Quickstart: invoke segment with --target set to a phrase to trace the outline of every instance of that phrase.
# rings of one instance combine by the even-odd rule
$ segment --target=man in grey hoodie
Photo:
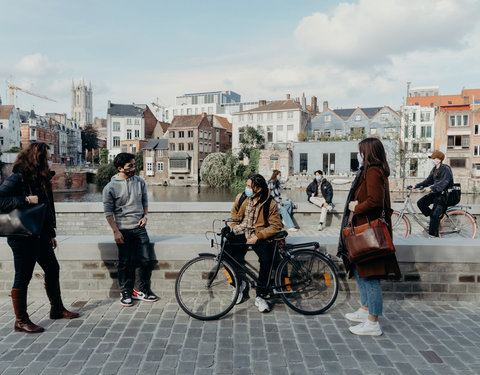
[[[127,308],[133,305],[132,299],[154,302],[159,299],[150,289],[152,271],[155,263],[155,257],[150,247],[150,241],[145,227],[148,219],[148,201],[145,181],[140,177],[135,175],[135,159],[133,154],[127,153],[119,153],[114,160],[114,164],[118,172],[105,187],[103,191],[103,202],[106,219],[113,231],[118,250],[118,279],[121,292],[121,304]],[[134,289],[136,267],[139,267],[139,289]]]

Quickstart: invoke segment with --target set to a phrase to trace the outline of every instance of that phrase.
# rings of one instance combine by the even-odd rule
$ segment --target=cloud
[[[455,50],[466,48],[466,38],[473,30],[477,24],[480,11],[480,2],[475,0],[422,0],[416,1],[394,0],[361,0],[357,3],[341,3],[333,11],[331,15],[316,13],[303,19],[295,31],[295,36],[299,50],[312,62],[338,64],[348,67],[370,67],[374,65],[390,64],[394,56],[421,51],[433,51],[446,49]]]
[[[14,65],[13,70],[16,74],[29,76],[34,77],[40,77],[64,71],[67,67],[63,64],[55,63],[49,60],[48,56],[43,55],[37,52],[36,54],[25,56],[20,59],[19,62]]]

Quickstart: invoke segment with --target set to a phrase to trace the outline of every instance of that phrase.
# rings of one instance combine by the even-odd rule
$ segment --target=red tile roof
[[[171,127],[175,128],[180,127],[198,127],[201,123],[204,118],[207,119],[204,115],[200,114],[198,115],[182,115],[176,116],[174,117],[170,126]]]
[[[14,107],[13,105],[0,105],[0,119],[9,119],[12,111]]]
[[[221,126],[225,128],[227,131],[232,132],[232,124],[225,118],[220,116],[214,115],[215,119],[219,122]]]

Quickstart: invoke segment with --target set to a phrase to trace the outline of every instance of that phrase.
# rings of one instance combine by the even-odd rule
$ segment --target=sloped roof
[[[383,107],[367,107],[363,108],[357,107],[358,108],[337,109],[332,110],[332,111],[344,120],[348,120],[357,109],[359,109],[370,119],[374,117]]]
[[[168,150],[168,139],[149,139],[146,144],[143,148],[143,150]]]
[[[170,160],[184,160],[193,158],[188,154],[189,153],[184,151],[180,151],[178,152],[169,152],[169,154],[168,156]]]
[[[205,117],[201,114],[197,115],[182,115],[176,116],[174,117],[170,126],[171,127],[179,128],[180,127],[198,127],[202,121]]]
[[[292,109],[302,109],[302,106],[298,103],[292,100],[282,100],[278,101],[274,101],[268,104],[251,109],[239,112],[240,113],[260,112],[269,111],[289,110]]]
[[[215,119],[219,122],[220,125],[228,131],[232,132],[232,124],[225,118],[220,116],[214,115]]]
[[[0,119],[9,119],[12,111],[14,108],[14,106],[12,105],[0,105]]]
[[[115,104],[111,103],[108,109],[107,113],[112,116],[129,117],[142,117],[144,112],[146,108],[146,105],[121,104]]]
[[[165,133],[168,129],[170,125],[170,123],[159,121],[157,121],[157,126],[160,125],[162,129],[163,132]]]

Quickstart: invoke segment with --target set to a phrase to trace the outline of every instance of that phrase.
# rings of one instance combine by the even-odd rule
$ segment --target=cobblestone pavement
[[[386,301],[384,315],[380,320],[385,335],[378,337],[361,337],[350,334],[343,314],[358,307],[357,302],[342,296],[328,312],[319,316],[305,316],[295,313],[279,302],[270,314],[262,314],[257,311],[251,299],[235,308],[228,316],[218,321],[204,322],[192,319],[180,311],[173,296],[163,296],[158,303],[141,302],[130,308],[122,308],[117,300],[89,301],[77,301],[73,304],[82,314],[81,318],[69,321],[48,319],[48,307],[44,301],[36,300],[30,303],[29,310],[32,320],[46,328],[46,332],[34,335],[13,332],[13,313],[9,299],[0,299],[0,374],[261,374],[472,374],[480,374],[480,341],[479,304],[459,302]]]

